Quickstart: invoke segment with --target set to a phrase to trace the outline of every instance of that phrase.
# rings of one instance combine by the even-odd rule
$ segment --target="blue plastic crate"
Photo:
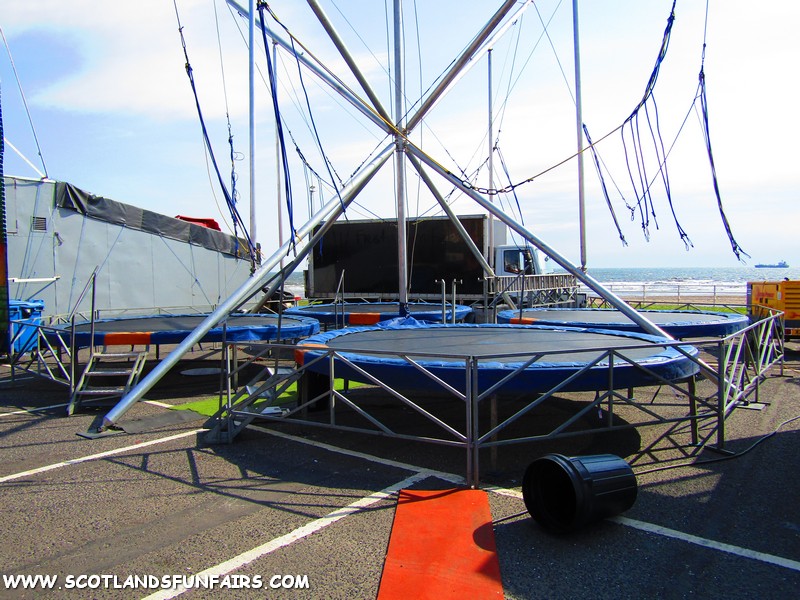
[[[21,353],[28,352],[36,348],[37,337],[37,326],[42,323],[42,314],[44,307],[44,301],[40,300],[25,301],[15,300],[9,300],[9,313],[11,337],[13,341],[12,349],[13,353]]]

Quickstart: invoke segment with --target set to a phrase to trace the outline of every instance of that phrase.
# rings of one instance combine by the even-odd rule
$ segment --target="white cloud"
[[[43,31],[57,49],[72,48],[80,59],[73,66],[54,54],[50,62],[62,71],[30,97],[35,110],[47,112],[50,127],[41,133],[51,167],[86,162],[79,183],[98,193],[114,196],[130,192],[120,181],[133,155],[166,189],[174,185],[176,198],[189,189],[200,198],[207,177],[195,108],[186,74],[173,3],[168,0],[125,2],[22,0],[3,5],[3,29],[13,49],[16,38]],[[711,3],[706,63],[712,140],[722,193],[736,234],[745,248],[791,245],[790,217],[776,221],[765,215],[796,215],[798,182],[793,143],[800,131],[792,117],[797,91],[790,60],[800,52],[800,41],[791,27],[800,19],[800,6],[786,1],[759,6],[757,20],[750,5],[740,0]],[[655,57],[671,3],[599,0],[581,5],[585,118],[596,139],[620,124],[640,98]],[[512,92],[499,142],[513,181],[521,181],[575,152],[575,128],[569,91],[545,39],[541,41],[527,72]],[[433,110],[422,147],[448,167],[473,168],[486,157],[485,65],[480,64]],[[670,167],[677,211],[699,248],[711,239],[725,261],[729,253],[719,222],[697,118],[692,114],[672,157]],[[696,87],[704,25],[703,3],[679,3],[677,21],[657,92],[667,144],[676,135]],[[211,0],[177,0],[204,114],[216,139],[223,138],[225,106],[214,12]],[[382,135],[370,122],[310,76],[304,78],[325,149],[344,178],[363,160]],[[573,161],[517,190],[527,221],[575,252],[576,168]],[[479,2],[455,12],[443,3],[418,3],[425,86],[458,52],[493,8]],[[387,64],[383,3],[338,3],[350,24],[328,2],[323,4],[386,106],[391,106],[389,85],[381,65]],[[240,147],[246,145],[247,86],[246,51],[238,28],[247,24],[217,0],[229,108]],[[273,4],[282,20],[358,92],[351,76],[304,2],[276,0]],[[305,110],[294,63],[283,52],[282,109],[304,153],[318,171],[325,172],[314,140],[297,110]],[[272,108],[264,85],[258,85],[259,191],[265,197],[274,186]],[[616,237],[596,183],[591,161],[587,161],[587,201],[591,207],[592,242],[600,255],[617,256]],[[521,65],[539,36],[537,15],[531,8],[525,16],[519,56],[513,57],[514,32],[496,48],[495,77]],[[569,9],[563,2],[551,31],[567,81],[572,79]],[[662,230],[635,255],[657,259],[663,246],[677,249],[666,204],[658,200]],[[63,139],[70,124],[113,123],[82,140],[80,154]],[[614,136],[600,146],[601,153],[623,184],[627,178],[618,141]],[[364,201],[384,206],[393,201],[393,184],[382,177],[365,192]],[[414,21],[407,20],[409,90],[418,87]],[[642,237],[637,226],[615,205],[630,241]],[[293,156],[298,195],[306,195],[304,176]],[[149,150],[151,132],[162,133],[158,154]],[[473,202],[459,199],[459,210],[477,212]],[[545,18],[558,2],[539,3]],[[102,156],[105,173],[91,167],[98,161],[92,150]],[[357,39],[349,24],[363,32],[367,47]],[[508,82],[497,84],[498,99]],[[243,191],[248,177],[240,173]]]

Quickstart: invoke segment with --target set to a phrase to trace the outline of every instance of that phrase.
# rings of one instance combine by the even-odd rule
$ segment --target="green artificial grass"
[[[205,416],[211,417],[219,411],[220,405],[220,397],[217,395],[211,397],[171,407],[176,410],[191,410]],[[298,395],[297,388],[297,383],[293,383],[280,395],[277,402],[270,404],[278,406],[295,403]],[[345,379],[335,379],[334,384],[335,390],[342,391],[345,386]],[[362,383],[350,381],[348,388],[352,389],[366,385]],[[267,400],[257,400],[252,406],[255,410],[261,405],[267,404]]]

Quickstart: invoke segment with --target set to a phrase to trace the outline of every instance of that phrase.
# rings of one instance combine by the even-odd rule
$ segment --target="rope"
[[[214,3],[214,13],[220,64],[221,75],[222,79],[222,87],[225,106],[225,111],[228,133],[228,141],[230,149],[231,173],[230,177],[231,195],[234,203],[238,203],[239,195],[236,185],[238,178],[235,168],[235,161],[243,159],[243,155],[235,151],[231,122],[227,90],[226,76],[225,72],[220,31],[219,20],[216,3]],[[233,235],[237,238],[236,249],[238,255],[238,248],[237,221],[233,220]]]
[[[15,78],[26,113],[31,130],[37,149],[37,153],[41,161],[43,172],[44,170],[44,178],[48,178],[47,169],[33,122],[25,94],[24,94],[15,63],[12,56],[11,51],[2,28],[0,26],[0,35],[6,48],[12,70]]]
[[[174,0],[174,4],[180,37],[185,59],[185,66],[194,97],[203,136],[204,143],[211,160],[219,183],[230,211],[235,227],[237,222],[242,228],[249,249],[252,266],[255,266],[257,250],[237,209],[234,198],[229,191],[224,181],[216,159],[202,112],[190,62],[177,6],[178,1]]]
[[[511,181],[510,174],[506,163],[502,153],[499,147],[499,142],[495,144],[493,149],[497,154],[500,160],[501,166],[506,177],[509,182]],[[525,225],[524,221],[524,217],[518,197],[515,190],[511,190],[516,204],[517,211],[519,215],[520,219],[520,223],[523,227]]]
[[[612,205],[601,166],[599,156],[589,134],[588,128],[585,124],[581,124],[591,151],[594,165],[600,182],[603,195],[623,246],[628,245],[618,221],[615,211]]]
[[[264,2],[258,1],[258,8],[261,26],[262,39],[264,44],[268,75],[277,135],[280,149],[280,157],[288,216],[291,235],[291,246],[294,252],[296,249],[296,232],[293,219],[293,201],[290,170],[289,170],[285,139],[277,95],[278,89],[273,63],[270,55],[264,22]]]
[[[702,122],[703,135],[709,160],[709,164],[712,176],[713,187],[717,203],[719,213],[733,252],[739,261],[743,261],[742,255],[750,259],[750,256],[739,245],[734,238],[731,228],[723,207],[711,144],[708,114],[708,106],[706,92],[706,80],[704,70],[705,53],[707,45],[706,41],[707,37],[708,1],[706,3],[706,13],[704,27],[704,38],[701,56],[701,66],[699,74],[699,82],[698,87],[701,106]]]
[[[699,84],[702,113],[703,132],[711,171],[714,191],[720,216],[733,252],[739,261],[743,261],[742,255],[750,259],[750,256],[739,245],[734,238],[731,228],[723,207],[711,144],[710,138],[708,116],[708,107],[706,95],[705,75],[702,67],[699,76]]]

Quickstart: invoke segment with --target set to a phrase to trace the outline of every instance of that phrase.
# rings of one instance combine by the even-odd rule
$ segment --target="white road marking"
[[[357,513],[363,509],[389,497],[398,491],[428,477],[427,473],[419,472],[401,481],[334,511],[323,517],[312,521],[286,534],[265,543],[217,565],[211,567],[197,574],[200,578],[212,576],[223,576],[268,554],[304,538],[344,518]],[[167,600],[179,596],[190,589],[181,586],[176,589],[163,590],[145,597],[144,600]]]
[[[27,414],[31,414],[51,409],[69,406],[65,403],[60,403],[62,404],[57,404],[34,408],[28,409],[24,409],[11,412],[6,412],[0,413],[0,417],[15,415]]]
[[[197,429],[166,437],[139,443],[132,445],[103,452],[48,465],[22,472],[12,474],[0,477],[0,483],[16,480],[49,471],[73,465],[100,459],[151,446],[195,435],[200,432],[205,431],[205,429]]]
[[[622,516],[615,516],[607,520],[622,525],[704,547],[725,552],[739,556],[782,567],[796,571],[800,571],[800,562],[778,556],[760,552],[741,547],[704,538],[658,525]],[[522,499],[523,497],[521,491],[495,487],[486,485],[485,490],[502,495]]]
[[[59,408],[68,406],[68,402],[46,406],[27,409],[23,409],[11,412],[4,413],[0,413],[0,417],[25,414],[32,414],[51,409]],[[140,402],[163,408],[173,408],[175,405],[164,403],[159,401],[149,400],[144,400]]]
[[[785,558],[703,538],[661,526],[620,516],[609,519],[614,522],[648,532],[724,552],[797,571],[800,571],[800,562]]]
[[[415,472],[402,481],[335,511],[324,517],[311,522],[287,534],[204,571],[198,575],[224,575],[275,550],[281,548],[388,496],[402,488],[427,477],[437,477],[456,484],[463,484],[464,478],[457,475],[382,458],[279,432],[251,424],[249,428],[277,437],[380,464]],[[800,562],[704,538],[657,525],[621,516],[608,519],[616,523],[651,533],[793,570],[800,572]],[[0,483],[14,480],[72,465],[99,459],[198,434],[206,429],[197,429],[170,436],[48,465],[31,470],[0,477]],[[485,485],[484,490],[500,495],[522,499],[522,491]],[[148,600],[159,598],[172,598],[188,590],[183,587],[180,591],[169,590],[148,596]],[[54,405],[28,411],[20,411],[0,415],[19,414],[67,405]],[[172,405],[147,401],[158,406],[168,407]]]

